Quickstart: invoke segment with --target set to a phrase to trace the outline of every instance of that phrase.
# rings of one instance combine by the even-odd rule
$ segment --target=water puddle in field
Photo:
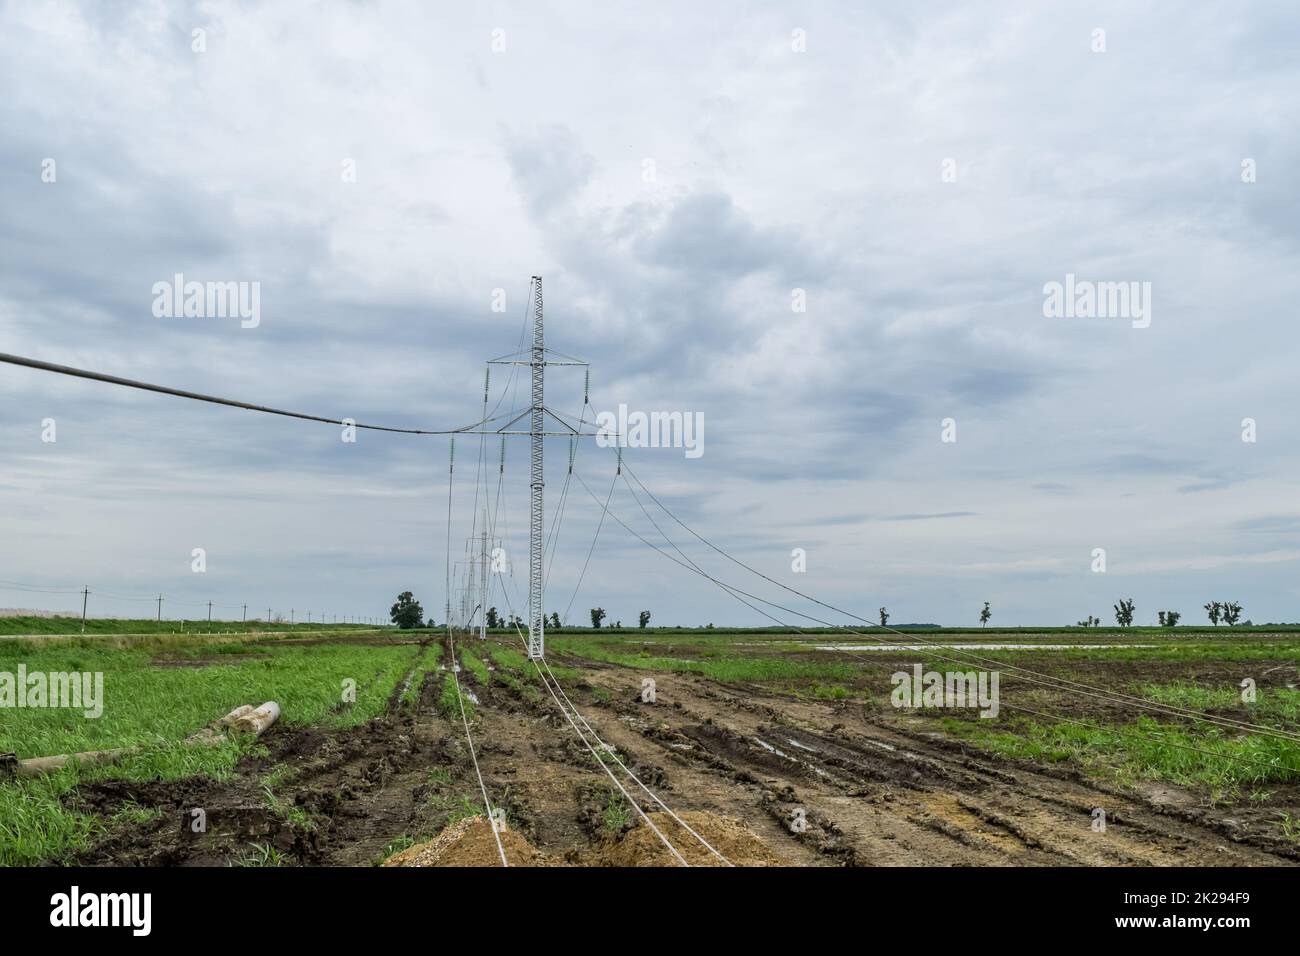
[[[925,644],[884,643],[861,645],[836,644],[832,645],[814,645],[814,649],[830,651],[921,651],[933,649],[1014,650],[1047,651],[1140,648],[1152,648],[1158,646],[1153,644],[1038,644],[996,643],[942,643],[934,642]]]
[[[787,759],[793,759],[779,749],[760,738],[755,737],[754,740],[767,751],[777,756]]]

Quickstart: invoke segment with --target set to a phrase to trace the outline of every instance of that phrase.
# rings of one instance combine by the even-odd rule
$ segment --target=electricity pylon
[[[581,432],[544,406],[545,367],[549,365],[587,365],[587,363],[548,349],[544,345],[543,299],[542,277],[533,275],[530,289],[533,317],[533,338],[527,361],[522,360],[523,352],[493,360],[489,364],[528,365],[531,371],[531,402],[527,414],[530,420],[528,434],[530,438],[530,487],[528,641],[528,658],[533,659],[544,658],[544,604],[543,600],[544,506],[543,438],[549,435],[575,436]],[[544,420],[546,414],[568,430],[561,432],[546,432]],[[507,430],[525,416],[521,414],[499,429],[500,434],[518,434]],[[548,360],[548,354],[559,356],[558,360]]]

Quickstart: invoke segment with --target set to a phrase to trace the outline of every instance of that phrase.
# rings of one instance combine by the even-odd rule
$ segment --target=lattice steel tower
[[[595,437],[595,432],[583,432],[581,421],[577,427],[544,406],[544,378],[546,365],[587,366],[586,362],[545,347],[544,334],[542,277],[532,276],[530,289],[533,317],[533,339],[530,349],[492,360],[488,364],[527,366],[531,369],[531,402],[528,410],[517,415],[494,433],[501,435],[528,435],[530,439],[530,506],[529,545],[528,656],[531,660],[544,658],[544,550],[544,437],[561,436],[570,438]],[[528,432],[511,428],[526,416],[530,417]],[[545,420],[548,415],[564,430],[546,431]]]
[[[531,353],[530,484],[530,507],[529,613],[528,656],[532,659],[542,658],[544,654],[543,556],[544,548],[543,493],[544,489],[543,448],[544,377],[545,363],[542,277],[532,276],[533,325],[533,340]]]

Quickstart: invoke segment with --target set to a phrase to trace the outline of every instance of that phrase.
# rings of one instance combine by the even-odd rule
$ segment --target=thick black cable
[[[56,364],[0,352],[0,362],[45,371],[198,401],[297,419],[337,425],[353,424],[357,429],[420,435],[437,435],[462,433],[486,424],[487,420],[477,422],[456,428],[439,430],[408,428],[365,424],[268,407],[144,382]]]

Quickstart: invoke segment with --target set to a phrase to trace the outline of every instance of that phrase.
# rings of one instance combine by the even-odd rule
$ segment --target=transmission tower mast
[[[531,463],[530,496],[530,533],[528,658],[539,659],[544,657],[543,564],[543,490],[544,486],[543,465],[543,417],[545,356],[544,343],[542,277],[533,275],[533,339],[531,357],[530,459]]]
[[[586,362],[545,348],[544,339],[542,277],[533,275],[530,290],[533,315],[533,339],[527,361],[522,361],[525,351],[491,360],[488,364],[528,365],[531,370],[531,402],[527,413],[520,413],[496,432],[502,435],[527,434],[530,438],[530,504],[529,549],[528,653],[530,659],[544,658],[544,577],[543,570],[544,541],[543,496],[544,483],[543,438],[548,435],[594,437],[595,432],[585,434],[544,406],[544,370],[547,365],[587,366]],[[563,431],[546,431],[544,418],[548,415],[559,423]],[[510,429],[526,415],[530,418],[529,430],[525,432]],[[559,358],[547,361],[548,353]]]

